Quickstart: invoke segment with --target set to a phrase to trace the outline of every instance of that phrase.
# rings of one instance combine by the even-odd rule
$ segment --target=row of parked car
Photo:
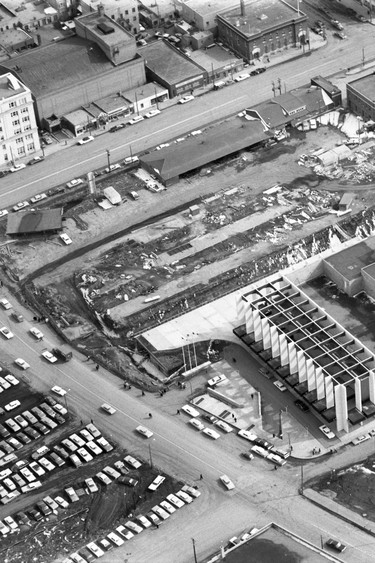
[[[250,452],[245,452],[242,456],[248,459],[253,459],[253,453],[268,460],[279,466],[285,465],[287,459],[290,455],[290,453],[282,450],[276,449],[272,443],[262,438],[260,438],[255,434],[247,430],[242,429],[238,431],[238,435],[254,444],[251,448]]]
[[[116,527],[115,531],[107,534],[105,538],[89,543],[79,551],[71,554],[68,558],[64,560],[64,563],[89,563],[102,556],[113,548],[122,546],[125,542],[131,539],[145,530],[154,526],[158,526],[178,509],[182,508],[186,505],[192,503],[194,499],[200,496],[200,491],[188,485],[184,485],[181,489],[174,494],[167,495],[165,500],[156,505],[145,515],[140,515]]]

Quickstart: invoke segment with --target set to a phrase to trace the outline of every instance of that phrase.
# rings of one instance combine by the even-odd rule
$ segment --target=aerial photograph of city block
[[[371,0],[4,0],[0,2],[0,555],[1,563],[203,563],[317,563],[323,562],[375,563],[375,77],[375,2]]]

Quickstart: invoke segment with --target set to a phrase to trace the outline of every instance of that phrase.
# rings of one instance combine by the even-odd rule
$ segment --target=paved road
[[[141,397],[139,391],[124,392],[115,376],[94,371],[92,364],[84,363],[77,353],[72,361],[62,366],[49,366],[39,357],[42,349],[56,344],[56,338],[46,325],[41,327],[46,339],[40,343],[34,343],[27,333],[32,316],[25,311],[25,323],[12,326],[16,337],[3,345],[3,359],[10,365],[16,355],[22,357],[31,364],[31,369],[20,377],[27,377],[36,389],[46,392],[55,382],[69,390],[67,403],[84,421],[93,418],[94,422],[122,445],[145,459],[149,459],[150,453],[154,464],[179,478],[191,483],[198,481],[201,472],[205,479],[198,482],[203,494],[194,504],[175,515],[158,530],[146,533],[102,560],[109,562],[123,561],[124,555],[131,553],[131,563],[150,561],[157,563],[191,562],[191,536],[196,540],[199,557],[206,555],[226,538],[255,525],[259,527],[274,520],[320,546],[321,534],[325,539],[330,535],[343,539],[351,545],[342,559],[355,563],[370,559],[374,541],[361,532],[327,514],[300,497],[297,490],[300,479],[300,468],[292,461],[278,471],[273,471],[273,465],[259,458],[251,462],[242,461],[239,455],[247,446],[237,436],[223,435],[218,442],[212,442],[186,425],[187,417],[175,415],[176,407],[184,402],[182,391],[170,391],[165,398],[168,402],[158,409],[158,398],[151,395]],[[154,432],[154,438],[150,442],[135,435],[134,428],[139,423],[146,423]],[[225,472],[236,482],[236,490],[225,492],[217,479]],[[117,413],[111,417],[99,412],[98,408],[103,401],[108,401],[117,408]],[[0,311],[0,323],[9,325],[6,312]],[[147,415],[152,409],[154,419],[148,420]]]
[[[309,82],[311,77],[320,74],[324,76],[334,75],[341,85],[346,81],[353,80],[353,76],[345,79],[345,69],[361,64],[363,48],[367,61],[375,57],[374,27],[366,24],[357,24],[352,27],[348,41],[331,39],[329,44],[321,50],[312,52],[309,56],[300,58],[279,66],[272,67],[265,73],[198,98],[189,104],[172,106],[153,119],[144,121],[113,134],[108,133],[100,136],[92,143],[82,146],[73,145],[49,156],[43,163],[27,168],[0,180],[0,208],[8,206],[64,182],[107,164],[107,149],[111,150],[111,162],[119,160],[130,154],[130,145],[133,155],[190,131],[207,125],[269,98],[272,94],[272,81],[277,81],[280,76],[284,87],[288,90]]]

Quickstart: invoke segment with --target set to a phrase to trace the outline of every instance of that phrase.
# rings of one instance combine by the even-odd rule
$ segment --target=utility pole
[[[150,467],[153,468],[152,454],[151,449],[151,444],[149,444],[149,455],[150,463]]]
[[[365,51],[363,47],[362,49],[362,66],[366,65],[365,64]]]
[[[282,83],[281,78],[278,78],[278,87],[280,95],[282,94]]]
[[[276,94],[276,88],[275,83],[276,82],[272,81],[272,90],[275,98]]]
[[[107,157],[108,165],[108,169],[110,169],[110,150],[108,149],[106,149]]]
[[[198,563],[197,558],[195,545],[195,541],[194,538],[190,538],[192,539],[193,548],[194,558],[194,562],[197,563]]]
[[[303,465],[301,465],[301,493],[303,493],[304,485],[304,478],[303,469]]]

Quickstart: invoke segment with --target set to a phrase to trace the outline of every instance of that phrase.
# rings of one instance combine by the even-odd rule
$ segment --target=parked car
[[[69,245],[72,244],[72,239],[65,233],[61,233],[59,236],[62,241],[63,241],[65,245]]]
[[[144,117],[142,116],[137,116],[135,117],[128,122],[130,126],[131,125],[132,125],[144,120]]]
[[[276,464],[277,465],[282,466],[286,464],[286,460],[276,454],[272,452],[268,454],[267,459]]]
[[[176,511],[176,507],[175,507],[167,501],[165,500],[164,500],[159,503],[161,507],[165,510],[170,514],[172,514]]]
[[[211,438],[216,440],[217,439],[221,437],[220,433],[216,432],[216,431],[209,428],[205,428],[203,431],[203,433]]]
[[[271,450],[273,448],[273,444],[262,438],[256,438],[256,440],[254,440],[254,444],[263,448],[267,450]]]
[[[326,541],[326,546],[338,552],[342,553],[346,549],[346,545],[343,544],[339,541],[331,538]]]
[[[34,204],[47,198],[47,195],[44,193],[40,193],[42,194],[38,194],[32,197],[31,196],[30,202]]]
[[[181,508],[186,505],[185,504],[184,501],[175,495],[171,493],[172,494],[167,495],[167,497],[166,497],[169,502],[177,508]]]
[[[336,437],[334,433],[325,425],[321,425],[320,427],[319,425],[319,429],[326,437],[326,438],[330,439],[334,439]]]
[[[10,411],[15,409],[19,407],[21,404],[22,403],[18,400],[14,400],[4,406],[4,408],[6,411]]]
[[[126,540],[130,540],[134,535],[131,531],[126,529],[125,526],[121,525],[116,528],[116,532],[126,539]]]
[[[258,436],[252,432],[242,429],[238,431],[238,436],[242,437],[247,440],[253,442],[258,438]]]
[[[247,79],[248,77],[249,79],[249,74],[241,74],[234,77],[234,81],[237,82],[239,82]]]
[[[203,423],[199,420],[195,418],[193,418],[188,421],[189,425],[190,424],[199,431],[204,430],[205,427]]]
[[[309,408],[304,402],[299,399],[294,402],[294,403],[301,411],[306,412],[310,409]]]
[[[79,178],[75,179],[73,179],[69,182],[66,185],[67,188],[70,189],[79,185],[83,183],[83,179]]]
[[[143,530],[143,528],[137,524],[131,521],[127,521],[125,524],[125,527],[132,531],[134,534],[134,532],[138,534],[142,532]]]
[[[184,490],[182,489],[175,493],[176,496],[182,500],[187,504],[189,504],[193,501],[193,497]]]
[[[269,452],[263,448],[255,445],[251,449],[252,452],[255,453],[261,457],[265,458],[268,456]]]
[[[192,406],[188,405],[185,405],[181,407],[182,412],[183,411],[190,416],[194,418],[200,417],[199,416],[200,414],[198,410],[194,409]]]
[[[11,173],[12,172],[13,173],[23,169],[26,168],[26,164],[22,163],[18,163],[20,164],[16,164],[9,169]]]
[[[140,468],[142,464],[140,461],[133,457],[129,455],[127,455],[124,459],[124,461],[134,469],[138,469]]]
[[[33,165],[44,161],[44,157],[42,156],[37,156],[27,162],[27,165]]]
[[[83,145],[88,143],[94,141],[94,137],[90,135],[89,135],[81,138],[78,142],[79,145]]]
[[[85,481],[86,486],[90,493],[94,493],[98,491],[99,490],[98,487],[95,482],[92,478],[86,478]]]
[[[137,486],[137,485],[139,481],[126,475],[121,475],[118,480],[119,483],[125,485],[133,487]]]
[[[283,392],[287,391],[287,387],[281,382],[277,380],[272,383],[282,392]]]
[[[159,487],[165,480],[165,476],[159,475],[152,481],[152,483],[148,486],[148,490],[154,491],[159,488]]]
[[[22,201],[24,202],[19,202],[19,203],[13,206],[13,211],[16,212],[21,210],[29,206],[30,205],[28,201]]]
[[[193,95],[187,95],[178,100],[179,105],[180,104],[184,104],[189,102],[195,99]]]
[[[107,535],[107,538],[110,540],[118,547],[124,544],[124,540],[118,535],[114,532],[112,532]]]
[[[151,118],[161,113],[162,112],[158,109],[154,109],[145,114],[146,119],[147,118]]]

